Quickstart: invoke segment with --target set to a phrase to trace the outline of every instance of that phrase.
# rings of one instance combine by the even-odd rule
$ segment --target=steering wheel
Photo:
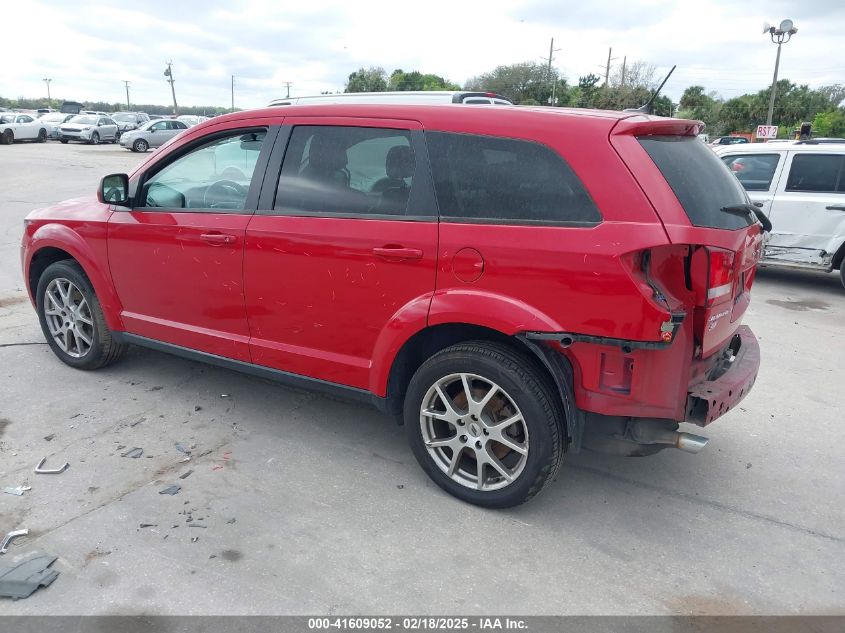
[[[217,208],[226,209],[242,209],[249,189],[231,180],[220,180],[211,184],[205,191],[203,195],[203,207],[213,209]]]

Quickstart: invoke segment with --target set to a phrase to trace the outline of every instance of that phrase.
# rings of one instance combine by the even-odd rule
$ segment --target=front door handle
[[[419,249],[386,246],[384,247],[375,247],[372,251],[375,256],[386,259],[420,260],[423,256],[423,251]]]
[[[845,211],[845,205],[831,205],[826,207],[827,210],[832,210]]]
[[[759,202],[759,201],[757,202],[753,202],[754,206],[760,208],[764,207],[764,202]]]
[[[235,239],[234,235],[218,233],[205,233],[200,235],[201,239],[207,243],[215,246],[219,246],[234,243]]]

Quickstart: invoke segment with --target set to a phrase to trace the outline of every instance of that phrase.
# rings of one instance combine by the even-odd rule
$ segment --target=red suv
[[[275,108],[237,113],[199,124],[165,145],[132,173],[105,176],[97,200],[73,200],[28,215],[21,253],[25,279],[47,340],[59,359],[78,369],[96,369],[118,359],[128,344],[137,344],[282,381],[362,399],[403,420],[414,455],[431,478],[454,496],[479,505],[504,508],[528,500],[556,475],[564,452],[587,447],[640,456],[672,445],[696,453],[707,439],[678,431],[679,421],[705,426],[735,406],[752,387],[759,367],[759,348],[750,328],[741,325],[760,254],[763,229],[740,183],[697,137],[700,123],[635,114],[541,108],[345,104]]]

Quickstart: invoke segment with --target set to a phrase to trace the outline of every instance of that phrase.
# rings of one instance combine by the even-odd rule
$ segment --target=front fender
[[[32,261],[44,248],[55,248],[66,252],[80,264],[91,282],[101,307],[108,328],[115,331],[123,331],[124,327],[121,317],[122,305],[119,300],[107,271],[107,258],[104,251],[99,258],[90,243],[78,233],[66,225],[49,223],[37,228],[30,239],[26,249],[24,264],[25,280],[29,280]],[[26,287],[35,306],[35,299],[29,283],[28,282]],[[105,244],[107,226],[103,225],[102,243]]]

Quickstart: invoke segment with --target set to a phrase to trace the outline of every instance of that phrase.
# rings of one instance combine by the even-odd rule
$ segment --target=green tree
[[[444,90],[459,90],[460,86],[439,75],[433,74],[424,74],[417,71],[406,73],[401,69],[396,69],[391,74],[388,83],[388,89],[392,91],[421,91]]]
[[[375,67],[365,68],[361,67],[358,71],[353,72],[349,76],[344,92],[348,93],[363,92],[381,92],[387,90],[387,77],[384,68],[380,67]]]
[[[816,114],[814,118],[812,128],[814,136],[823,137],[845,137],[845,108],[839,108],[839,109]]]
[[[560,95],[565,103],[569,101],[565,79],[561,77],[557,69],[552,68],[550,73],[547,65],[528,61],[516,64],[500,66],[489,72],[472,78],[465,83],[465,90],[488,90],[501,94],[515,103],[520,104],[530,101],[535,103],[546,104],[550,102],[553,85],[556,98]]]

